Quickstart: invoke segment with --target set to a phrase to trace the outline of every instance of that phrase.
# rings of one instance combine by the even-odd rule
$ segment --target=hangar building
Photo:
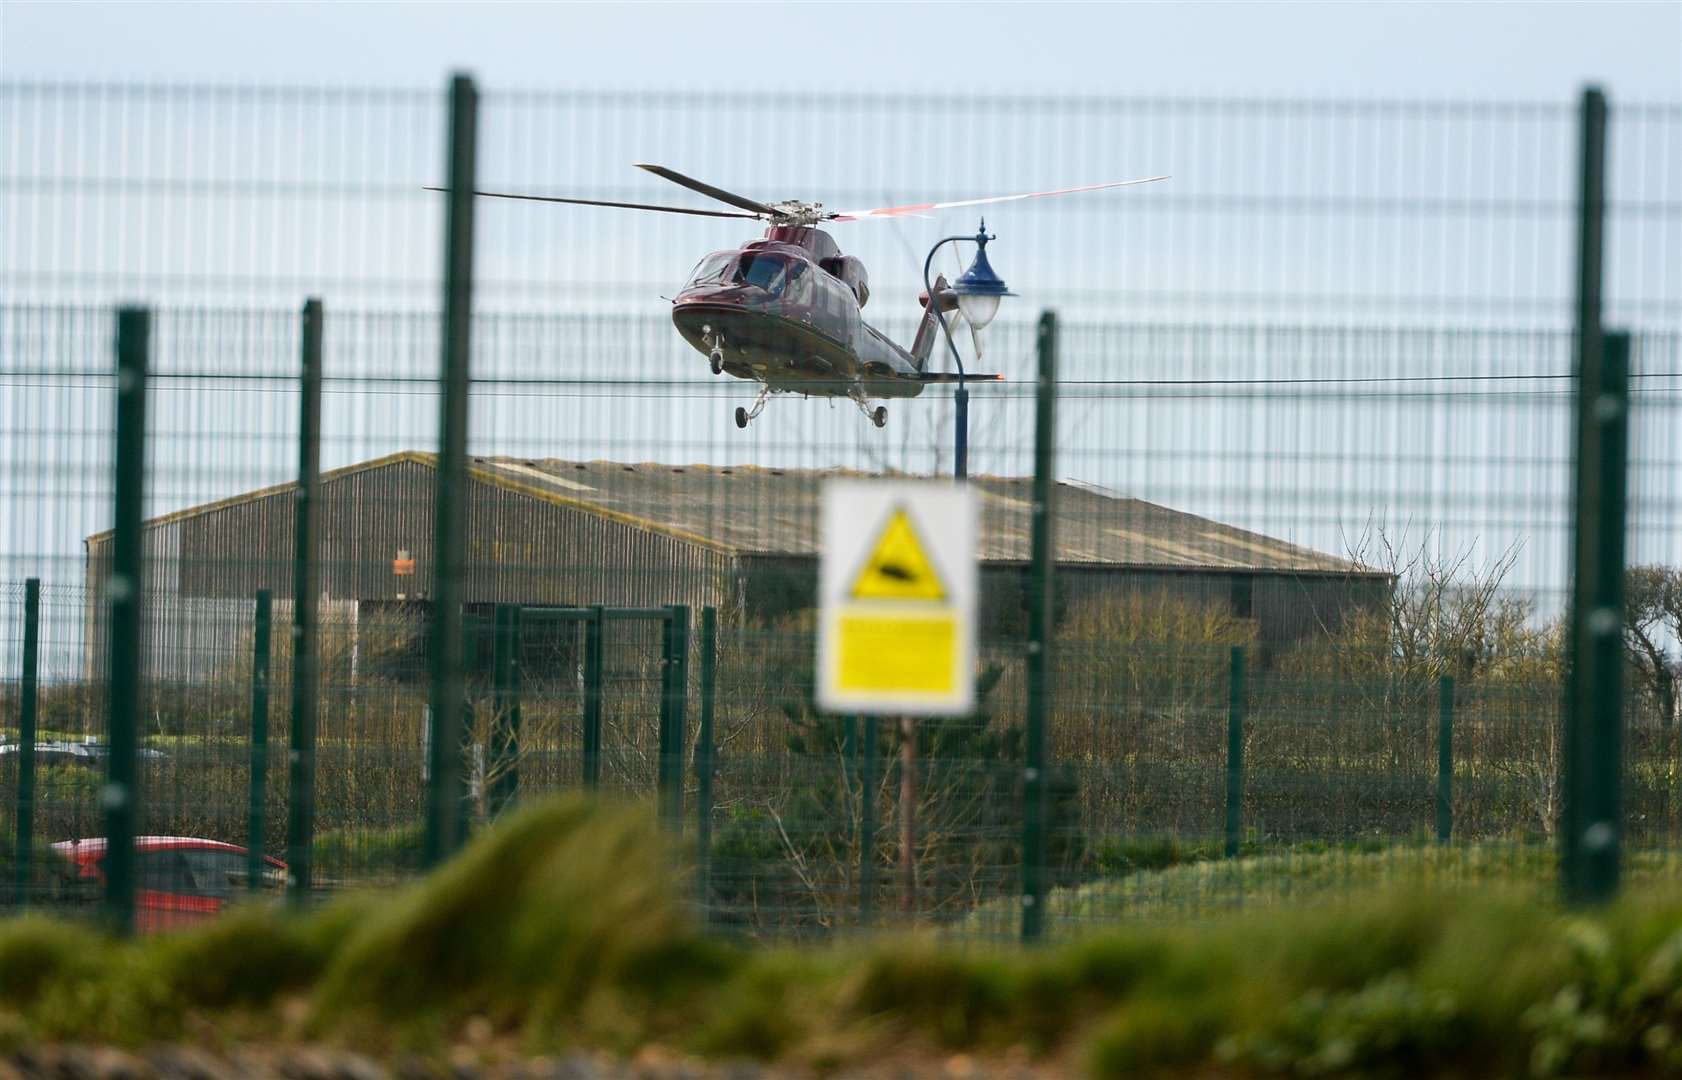
[[[810,606],[816,593],[818,497],[825,470],[481,457],[469,459],[465,604],[486,608],[501,602],[530,605],[717,606],[725,619],[765,620]],[[1338,625],[1351,609],[1384,602],[1393,578],[1335,557],[1187,513],[1077,484],[1059,483],[1054,531],[1060,607],[1109,591],[1162,590],[1256,620],[1262,645],[1274,648]],[[283,484],[183,510],[146,522],[148,674],[158,680],[191,680],[226,664],[248,638],[254,593],[268,588],[283,619],[291,589],[295,484]],[[323,617],[355,620],[383,607],[425,604],[431,591],[435,455],[402,452],[323,473],[319,509]],[[1024,577],[1030,554],[1031,479],[983,476],[970,479],[984,494],[980,539],[983,634],[1020,632]],[[110,569],[111,532],[86,540],[88,596],[98,596]],[[101,605],[90,601],[85,646],[89,672],[102,669],[106,641]]]

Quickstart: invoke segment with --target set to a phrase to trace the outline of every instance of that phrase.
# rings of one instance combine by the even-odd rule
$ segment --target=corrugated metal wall
[[[1058,609],[1065,610],[1077,603],[1100,602],[1105,595],[1158,593],[1256,620],[1260,644],[1271,651],[1313,636],[1336,632],[1353,610],[1381,606],[1389,594],[1391,581],[1385,576],[1273,571],[1180,571],[1133,568],[1058,567]]]
[[[1263,647],[1274,650],[1319,634],[1335,633],[1352,610],[1382,606],[1392,585],[1386,576],[1304,572],[1202,571],[1059,564],[1056,603],[1060,614],[1077,604],[1101,602],[1106,595],[1157,593],[1256,620]],[[751,617],[772,618],[813,605],[816,596],[817,560],[809,557],[743,556],[744,609]],[[1025,565],[1010,563],[983,563],[981,575],[980,622],[982,638],[992,640],[1021,639],[1026,632]]]

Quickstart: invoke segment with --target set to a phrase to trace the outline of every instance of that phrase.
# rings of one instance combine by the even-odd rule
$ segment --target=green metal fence
[[[458,79],[447,102],[432,94],[1,84],[0,209],[15,228],[0,243],[0,818],[8,904],[98,912],[143,930],[203,918],[248,892],[290,892],[294,902],[407,880],[526,800],[577,789],[643,799],[694,855],[697,909],[720,932],[806,937],[914,921],[959,934],[1041,938],[1109,920],[1196,917],[1243,906],[1311,902],[1374,884],[1556,887],[1585,902],[1676,872],[1682,829],[1682,485],[1681,107],[1367,103],[719,97],[479,94]],[[728,421],[745,383],[709,375],[671,330],[657,298],[698,255],[741,237],[582,210],[511,211],[419,192],[421,184],[542,188],[594,198],[646,198],[608,167],[636,135],[665,135],[719,183],[852,202],[1048,186],[1028,161],[1083,183],[1141,157],[1177,178],[1162,194],[1000,214],[996,261],[1031,302],[964,344],[973,365],[1008,377],[970,387],[970,480],[984,496],[976,714],[947,720],[824,715],[812,696],[818,491],[835,472],[948,476],[952,396],[896,403],[886,430],[820,400],[781,399],[746,433]],[[715,143],[786,113],[860,143],[940,130],[937,147],[836,160],[801,126],[776,160],[718,154]],[[870,258],[885,332],[911,337],[917,231],[841,235]],[[155,142],[114,158],[93,137],[125,111]]]

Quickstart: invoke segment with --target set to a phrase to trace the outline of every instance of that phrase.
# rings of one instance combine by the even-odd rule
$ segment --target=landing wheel
[[[743,407],[737,407],[735,411],[735,420],[736,426],[740,429],[745,429],[748,423],[748,417],[747,410]]]
[[[887,419],[887,411],[885,406],[878,406],[871,414],[871,419],[874,425],[878,428],[884,427]]]
[[[723,374],[723,362],[722,355],[714,352],[710,357],[710,364],[713,375]]]

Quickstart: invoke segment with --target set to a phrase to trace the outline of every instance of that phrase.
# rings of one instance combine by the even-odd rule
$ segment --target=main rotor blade
[[[875,218],[890,218],[915,214],[922,212],[1038,198],[1143,184],[1170,179],[1167,175],[1013,195],[860,210],[839,211],[827,216],[826,220],[845,221]]]
[[[722,202],[769,217],[778,217],[778,212],[770,206],[697,180],[660,165],[639,163],[636,167]]]
[[[756,219],[759,215],[622,202],[483,191],[476,191],[472,193],[478,196],[520,200],[632,209],[724,218]],[[450,189],[427,186],[423,190],[444,192]]]

